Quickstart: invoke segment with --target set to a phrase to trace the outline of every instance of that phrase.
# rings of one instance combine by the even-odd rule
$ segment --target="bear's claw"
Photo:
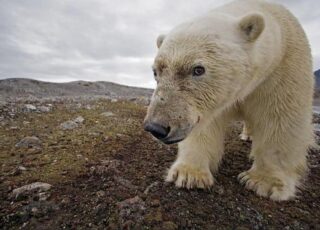
[[[239,174],[238,178],[240,182],[240,183],[244,184],[247,189],[255,191],[259,196],[266,197],[271,197],[269,198],[276,201],[287,200],[288,200],[294,197],[295,191],[295,186],[290,186],[286,184],[282,183],[284,182],[278,178],[265,174],[261,174],[257,173],[253,170],[249,170]]]
[[[167,182],[174,182],[177,187],[185,188],[189,189],[196,188],[205,189],[209,189],[214,183],[214,179],[210,171],[210,170],[205,171],[205,170],[191,166],[183,164],[179,164],[177,165],[173,165],[169,170],[166,179]]]
[[[247,141],[252,141],[251,136],[248,135],[244,133],[242,133],[239,135],[240,139],[240,140]]]

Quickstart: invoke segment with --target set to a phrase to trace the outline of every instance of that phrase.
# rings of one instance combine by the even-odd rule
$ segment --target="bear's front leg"
[[[200,131],[195,131],[190,134],[187,139],[180,143],[179,144],[178,156],[176,160],[169,170],[166,179],[167,182],[174,182],[177,187],[184,187],[189,189],[194,188],[202,188],[200,189],[210,188],[214,183],[214,179],[212,173],[216,171],[223,154],[224,127],[220,127],[224,122],[220,122],[219,126],[217,122],[213,122],[210,126]]]
[[[272,142],[265,135],[254,138],[253,148],[251,153],[251,157],[254,161],[251,169],[240,174],[239,177],[240,181],[245,184],[247,188],[256,192],[259,196],[268,197],[275,201],[288,200],[294,197],[301,180],[307,169],[306,154],[310,142],[307,139],[309,133],[307,129],[305,137],[293,136],[292,132],[284,133],[276,139],[273,135]]]

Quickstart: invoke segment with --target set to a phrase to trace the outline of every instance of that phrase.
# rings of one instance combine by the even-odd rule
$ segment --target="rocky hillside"
[[[109,229],[113,230],[124,229],[156,229],[167,230],[190,229],[263,229],[320,229],[320,150],[311,150],[307,158],[310,170],[296,199],[285,202],[276,202],[257,196],[252,192],[245,189],[237,179],[238,174],[250,168],[252,163],[248,158],[252,144],[240,140],[241,123],[234,123],[229,127],[225,142],[225,155],[219,170],[215,175],[216,182],[211,190],[195,190],[178,189],[164,182],[164,175],[176,157],[177,145],[166,146],[152,139],[150,135],[143,131],[142,125],[146,110],[145,106],[126,100],[108,100],[100,99],[96,101],[61,101],[26,104],[20,101],[8,103],[0,108],[0,229]],[[319,126],[320,116],[315,116],[314,121]],[[319,143],[320,132],[315,132]]]
[[[137,98],[142,97],[149,98],[152,93],[152,89],[141,88],[125,86],[109,82],[94,82],[78,81],[66,83],[51,83],[28,79],[23,79],[14,78],[10,79],[0,80],[0,99],[4,100],[35,99],[42,99],[56,97],[63,97],[72,98],[76,97],[87,98],[105,98],[109,99],[116,98]]]

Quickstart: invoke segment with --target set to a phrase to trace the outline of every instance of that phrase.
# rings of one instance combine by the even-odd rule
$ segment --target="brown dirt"
[[[275,202],[257,196],[252,192],[246,190],[237,180],[237,175],[251,166],[248,156],[251,143],[239,141],[240,124],[231,125],[226,141],[226,155],[215,178],[217,182],[211,191],[177,189],[173,185],[164,183],[163,178],[167,169],[174,160],[177,152],[176,146],[165,146],[155,141],[143,131],[141,125],[145,112],[145,107],[126,102],[97,101],[91,104],[94,109],[76,108],[62,103],[54,105],[54,110],[49,113],[18,113],[12,118],[8,118],[4,113],[5,121],[0,128],[0,162],[1,166],[0,189],[0,229],[176,229],[320,229],[320,158],[319,151],[309,151],[310,174],[306,179],[304,188],[296,200],[284,202]],[[39,201],[35,193],[17,200],[11,197],[13,189],[37,181],[53,184],[48,200]],[[32,135],[38,136],[43,142],[42,151],[14,148],[16,143],[24,137]],[[85,122],[77,129],[70,131],[61,131],[58,127],[62,122],[80,115],[85,118]],[[114,117],[104,117],[99,114],[109,110],[117,115]],[[28,169],[22,172],[16,169],[22,165]],[[28,120],[31,124],[23,124]]]

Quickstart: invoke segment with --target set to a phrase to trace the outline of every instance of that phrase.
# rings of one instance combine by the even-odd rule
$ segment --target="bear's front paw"
[[[209,169],[205,169],[197,168],[191,165],[183,164],[176,164],[171,167],[168,172],[166,179],[167,182],[174,182],[177,187],[182,187],[190,189],[193,188],[199,188],[203,189],[210,188],[214,183],[214,179]]]
[[[273,200],[277,201],[288,200],[295,196],[295,186],[293,182],[289,183],[291,178],[287,178],[287,180],[284,178],[281,179],[273,176],[267,173],[263,173],[253,170],[249,170],[239,174],[238,177],[241,183],[245,184],[247,189],[255,191],[259,196],[268,197]]]

